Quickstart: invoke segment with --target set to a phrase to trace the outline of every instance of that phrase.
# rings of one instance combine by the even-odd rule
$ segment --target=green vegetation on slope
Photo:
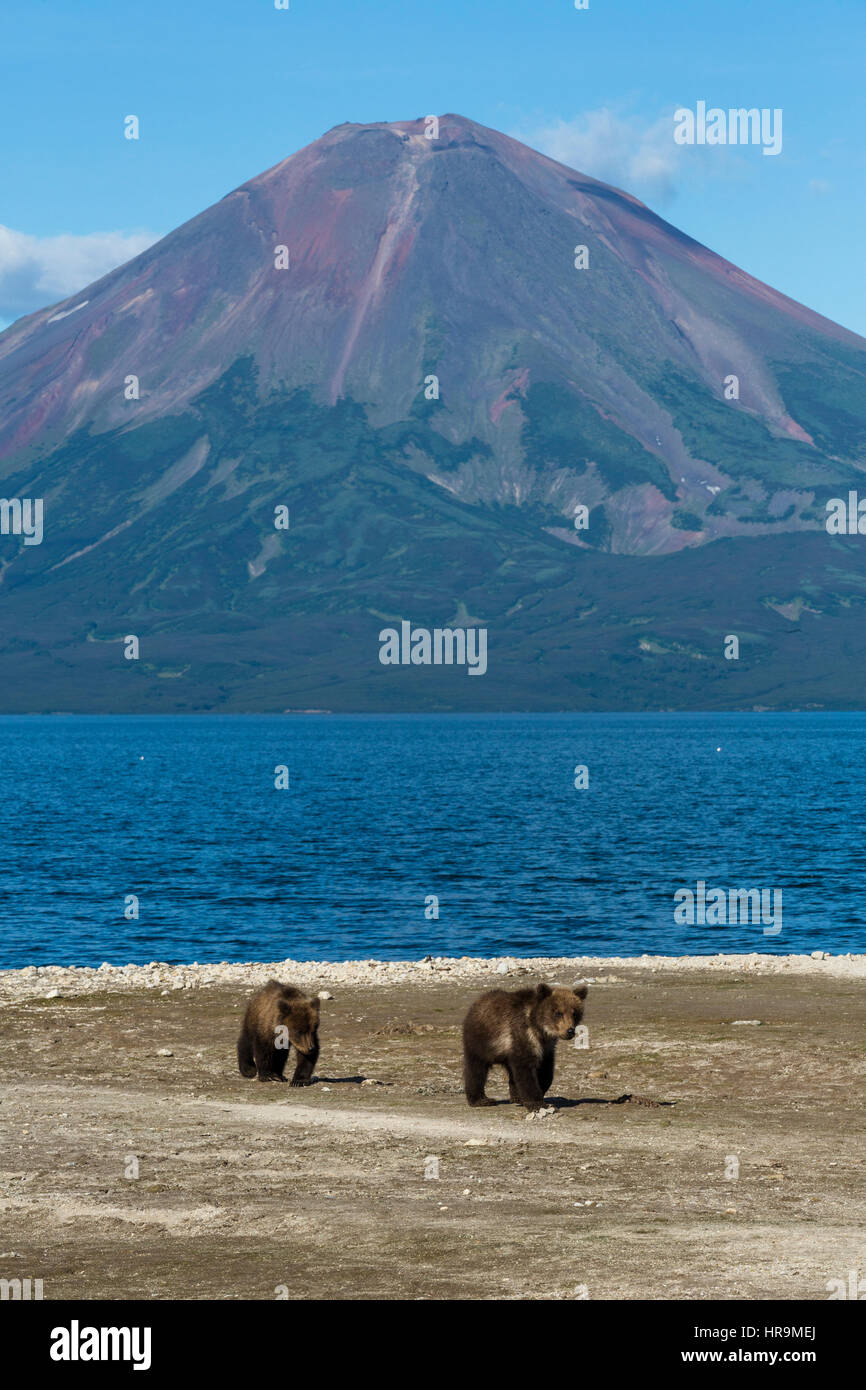
[[[523,402],[525,418],[522,437],[526,462],[539,471],[554,468],[566,468],[582,473],[590,462],[594,462],[612,491],[633,484],[653,483],[671,501],[677,495],[671,477],[661,460],[646,450],[638,441],[601,415],[589,401],[553,382],[539,382],[531,384]]]

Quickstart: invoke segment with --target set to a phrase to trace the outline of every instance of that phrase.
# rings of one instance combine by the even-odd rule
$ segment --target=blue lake
[[[866,714],[500,715],[496,716],[2,717],[0,965],[304,959],[407,958],[434,955],[532,955],[832,951],[866,951],[862,818],[866,795]],[[674,922],[674,893],[700,881],[709,889],[778,889],[783,897],[782,931],[768,936],[755,922],[683,925]],[[289,769],[289,789],[274,789],[276,766]],[[124,918],[127,894],[139,899],[139,919]],[[588,767],[589,788],[575,789],[575,766]]]

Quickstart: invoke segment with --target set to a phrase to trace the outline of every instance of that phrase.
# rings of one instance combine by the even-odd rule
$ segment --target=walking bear
[[[464,1020],[463,1028],[465,1092],[470,1107],[496,1104],[484,1092],[491,1065],[502,1065],[508,1074],[510,1099],[532,1111],[538,1110],[553,1081],[556,1043],[561,1039],[572,1039],[582,1019],[588,986],[579,984],[573,989],[542,984],[535,987],[512,991],[488,990],[473,1002]]]
[[[310,1085],[319,1053],[318,1031],[320,1012],[319,999],[310,999],[294,986],[271,980],[251,998],[247,1007],[237,1045],[238,1066],[244,1077],[256,1077],[261,1082],[286,1080],[283,1074],[291,1043],[296,1049],[297,1063],[290,1084],[297,1087]]]

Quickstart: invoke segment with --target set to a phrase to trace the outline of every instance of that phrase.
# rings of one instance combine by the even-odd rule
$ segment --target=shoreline
[[[275,977],[293,981],[315,981],[322,988],[332,984],[363,986],[420,984],[427,980],[495,986],[497,982],[525,976],[570,983],[580,979],[592,984],[613,983],[632,974],[673,973],[763,975],[813,975],[845,979],[866,979],[866,954],[833,955],[823,950],[807,954],[782,955],[753,953],[672,956],[476,957],[426,957],[420,960],[379,960],[372,958],[341,961],[305,961],[292,958],[266,963],[259,961],[175,964],[155,961],[144,964],[86,966],[34,965],[0,970],[0,1001],[159,988],[161,992],[238,984],[247,990]]]

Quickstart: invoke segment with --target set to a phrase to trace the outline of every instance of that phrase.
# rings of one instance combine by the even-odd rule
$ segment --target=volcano
[[[858,702],[859,611],[866,582],[858,538],[827,536],[826,502],[862,484],[866,447],[866,341],[751,278],[628,195],[460,116],[339,127],[251,181],[81,293],[20,320],[0,335],[0,466],[6,498],[44,500],[43,542],[0,535],[2,709],[165,710],[742,707],[845,706]],[[483,680],[465,682],[453,670],[393,671],[377,663],[378,630],[405,622],[489,628],[490,661]],[[140,660],[123,659],[123,636],[140,636]],[[740,658],[723,657],[724,638],[740,631]]]

